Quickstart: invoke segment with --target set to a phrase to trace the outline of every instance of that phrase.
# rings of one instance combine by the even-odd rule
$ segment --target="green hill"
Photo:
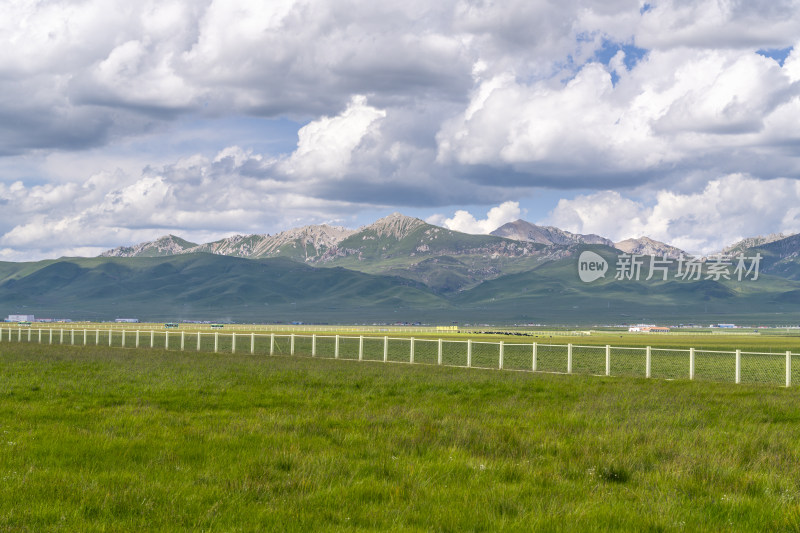
[[[570,249],[572,255],[544,262],[533,268],[507,274],[500,269],[473,275],[481,257],[487,270],[492,259],[469,253],[424,257],[410,265],[403,256],[383,271],[404,272],[404,276],[379,275],[337,267],[319,268],[284,258],[250,259],[205,253],[152,257],[117,257],[65,259],[32,263],[0,263],[0,314],[34,314],[40,317],[105,320],[121,317],[134,317],[143,320],[204,320],[248,322],[285,322],[360,323],[364,322],[495,323],[600,324],[649,323],[696,323],[799,324],[800,316],[800,281],[762,273],[758,280],[709,279],[707,265],[698,281],[677,278],[677,264],[673,262],[665,279],[646,280],[647,268],[642,271],[640,280],[615,280],[614,269],[621,252],[608,246],[596,245]],[[388,243],[406,245],[412,239],[442,236],[441,250],[455,250],[451,234],[424,233],[430,229],[422,225],[397,238],[379,234],[365,251],[377,257],[393,249]],[[592,250],[605,259],[610,268],[605,277],[587,284],[578,277],[578,255],[583,250]],[[505,267],[522,268],[522,261]],[[457,243],[470,242],[457,234]],[[473,286],[458,291],[468,282]],[[448,293],[441,287],[453,287]]]
[[[776,276],[761,274],[758,280],[706,279],[709,274],[705,266],[700,280],[684,280],[677,277],[677,262],[672,262],[666,282],[656,276],[651,280],[646,280],[649,270],[645,267],[639,280],[615,280],[614,266],[621,252],[605,246],[588,246],[580,248],[594,251],[606,259],[612,271],[606,277],[590,283],[583,283],[578,276],[578,255],[548,263],[532,270],[487,281],[469,291],[462,292],[452,299],[454,306],[464,312],[471,309],[483,315],[492,314],[500,321],[516,321],[605,324],[641,322],[700,323],[738,322],[783,324],[800,323],[800,283]]]
[[[321,266],[339,266],[368,273],[393,275],[407,278],[423,283],[438,294],[450,294],[473,287],[488,279],[492,279],[504,274],[528,270],[546,261],[570,255],[570,248],[566,246],[547,246],[539,243],[525,242],[489,235],[473,235],[450,230],[395,213],[378,221],[343,240],[315,263]]]
[[[800,233],[789,237],[746,249],[742,252],[747,256],[753,256],[757,253],[761,254],[763,258],[761,264],[761,271],[765,273],[793,280],[800,280]]]
[[[414,282],[401,278],[369,275],[340,268],[319,269],[285,259],[253,260],[208,254],[188,254],[162,257],[68,259],[21,265],[31,273],[21,277],[6,276],[0,283],[0,303],[8,313],[27,310],[40,316],[67,317],[74,319],[110,319],[123,316],[131,316],[149,320],[182,319],[236,320],[240,321],[307,320],[312,316],[319,320],[380,314],[388,320],[400,309],[448,309],[449,303]]]

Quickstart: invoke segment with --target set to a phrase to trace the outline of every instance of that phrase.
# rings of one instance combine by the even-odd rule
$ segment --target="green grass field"
[[[118,531],[151,530],[232,531],[388,530],[401,531],[591,530],[732,531],[797,530],[800,526],[800,392],[797,388],[509,372],[278,356],[29,344],[0,342],[0,476],[0,531]]]

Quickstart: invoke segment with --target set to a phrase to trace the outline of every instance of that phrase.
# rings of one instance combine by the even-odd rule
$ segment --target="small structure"
[[[9,315],[5,322],[35,322],[35,315],[23,315]]]
[[[629,327],[629,332],[657,333],[666,333],[670,332],[670,328],[651,325],[638,325]]]
[[[139,323],[139,319],[133,318],[118,318],[114,320],[117,323]]]

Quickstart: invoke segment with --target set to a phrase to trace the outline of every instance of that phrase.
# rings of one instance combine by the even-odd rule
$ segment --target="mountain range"
[[[672,266],[669,279],[618,281],[610,274],[592,284],[582,283],[577,274],[577,257],[586,249],[605,259],[611,271],[623,252],[676,259],[683,251],[645,237],[616,243],[597,235],[581,235],[520,220],[502,226],[489,235],[464,234],[396,213],[356,230],[326,225],[306,226],[271,235],[239,235],[200,245],[170,234],[151,242],[112,249],[95,258],[66,258],[28,263],[0,263],[0,312],[101,319],[129,316],[155,320],[201,319],[246,321],[383,322],[409,321],[465,322],[614,323],[671,321],[725,322],[743,320],[771,323],[800,323],[800,235],[749,238],[730,246],[730,251],[762,256],[758,281],[739,282],[735,279],[678,279]]]

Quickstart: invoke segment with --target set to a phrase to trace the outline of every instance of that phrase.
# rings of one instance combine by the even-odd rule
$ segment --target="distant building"
[[[35,315],[9,315],[6,321],[9,322],[31,322],[35,321]]]
[[[670,332],[670,327],[662,327],[650,325],[639,325],[635,326],[629,326],[629,332],[634,332],[657,333],[665,333]]]
[[[139,323],[139,319],[133,318],[118,318],[114,320],[117,323]]]

